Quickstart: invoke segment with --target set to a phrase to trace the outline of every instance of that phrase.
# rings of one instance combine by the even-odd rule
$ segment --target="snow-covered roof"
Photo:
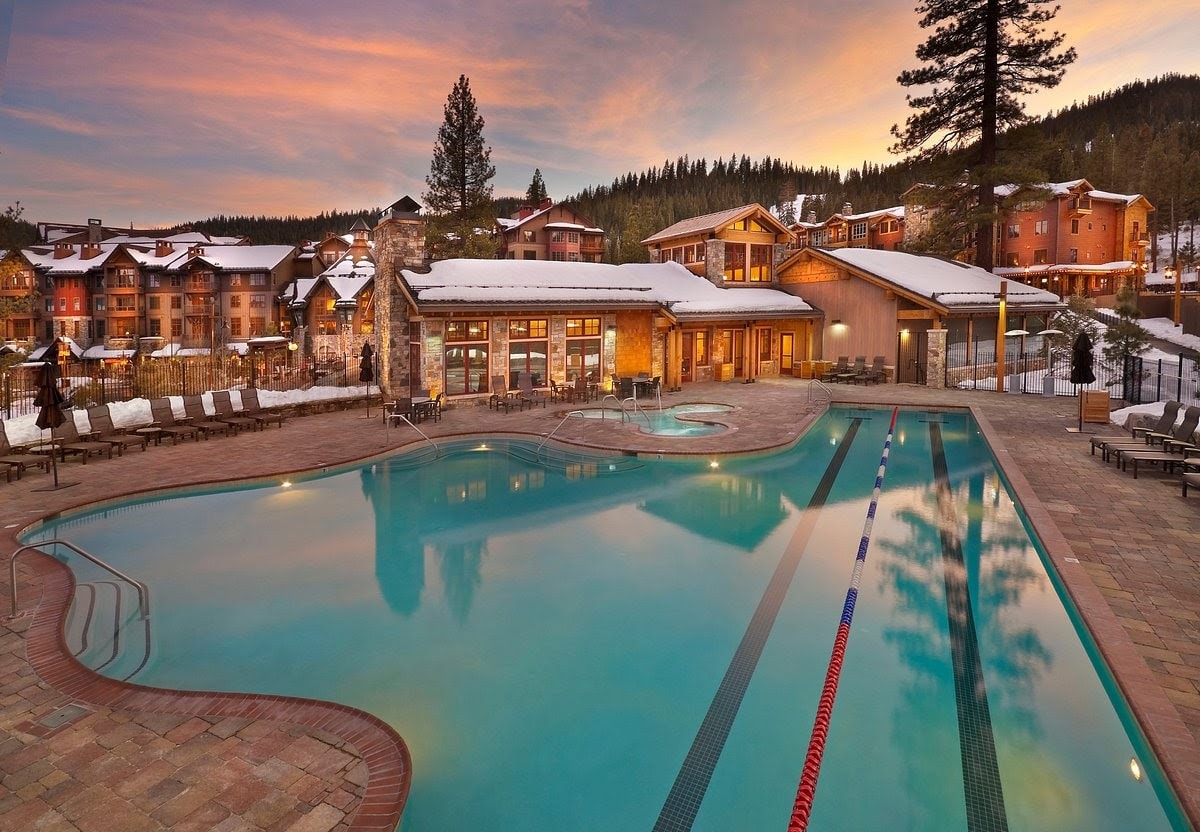
[[[103,242],[108,243],[142,245],[154,246],[158,241],[167,241],[172,243],[176,246],[185,246],[197,244],[204,245],[238,245],[244,243],[245,238],[237,236],[212,236],[202,232],[190,231],[166,235],[153,236],[137,235],[139,236],[121,235],[106,238]]]
[[[282,245],[240,245],[238,246],[202,246],[202,254],[197,254],[196,258],[201,259],[215,267],[228,271],[237,270],[269,270],[274,268],[293,254],[295,250],[294,246]]]
[[[1110,273],[1114,274],[1130,272],[1135,268],[1136,264],[1129,260],[1107,262],[1103,264],[1041,264],[1024,267],[996,267],[994,274],[1008,276],[1017,276],[1025,274],[1071,273],[1102,274]]]
[[[776,218],[760,205],[755,203],[682,220],[642,240],[640,244],[645,245],[664,240],[717,230],[757,210],[781,227],[783,227]]]
[[[376,268],[374,261],[368,257],[360,256],[356,259],[348,252],[332,264],[315,278],[299,278],[281,293],[281,299],[286,302],[297,300],[306,301],[320,284],[324,283],[330,286],[337,301],[355,298],[374,279]]]
[[[1141,194],[1121,194],[1093,189],[1087,179],[1076,179],[1068,181],[1055,183],[1041,183],[1032,187],[1047,189],[1056,197],[1065,196],[1077,192],[1098,200],[1121,202],[1125,204],[1130,204],[1138,199],[1143,198]],[[1027,186],[1020,186],[1012,184],[997,185],[994,190],[997,196],[1006,197]],[[1088,186],[1083,190],[1078,190],[1083,186]]]
[[[90,360],[109,359],[128,358],[134,354],[133,349],[125,350],[115,350],[106,348],[102,345],[94,345],[83,351],[82,358]]]
[[[100,243],[98,253],[86,258],[82,257],[82,245],[70,245],[71,252],[65,256],[55,257],[55,247],[39,246],[24,249],[23,254],[33,267],[52,274],[83,274],[101,267],[116,250],[116,246],[106,243]]]
[[[428,273],[420,274],[406,270],[401,273],[420,304],[449,304],[536,305],[558,304],[578,306],[631,305],[664,307],[679,315],[757,314],[812,314],[813,308],[799,297],[769,288],[720,288],[676,263],[618,265],[553,261],[484,260],[457,259],[434,262]]]
[[[66,341],[72,355],[77,358],[83,356],[83,349],[71,338],[67,336],[59,336],[54,342],[36,349],[29,354],[29,361],[41,362],[48,351],[57,350],[57,344],[59,340]],[[53,359],[57,355],[52,353],[50,357]]]
[[[912,294],[926,298],[944,306],[997,306],[1002,277],[977,267],[936,257],[893,251],[859,248],[820,250],[823,255],[831,257],[894,284]],[[1061,305],[1059,297],[1053,293],[1009,280],[1006,301],[1011,305]]]
[[[1161,285],[1172,286],[1176,283],[1174,274],[1168,279],[1165,273],[1155,272],[1150,272],[1145,277],[1145,285]],[[1200,275],[1196,272],[1182,272],[1179,277],[1180,284],[1196,283]]]

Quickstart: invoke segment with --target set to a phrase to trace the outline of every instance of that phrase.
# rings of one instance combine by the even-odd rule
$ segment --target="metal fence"
[[[945,386],[963,389],[997,390],[997,375],[1004,374],[1006,391],[1053,396],[1077,396],[1080,389],[1107,389],[1115,396],[1120,394],[1125,375],[1121,369],[1113,369],[1103,362],[1098,351],[1093,366],[1097,381],[1087,385],[1077,385],[1070,382],[1071,359],[1069,349],[1059,348],[1047,349],[1038,337],[1026,338],[1026,350],[1007,349],[1002,368],[998,366],[994,339],[947,343]]]
[[[60,383],[68,402],[76,408],[140,398],[154,398],[200,394],[207,391],[255,387],[262,390],[283,391],[311,388],[315,386],[336,387],[359,386],[359,356],[340,356],[318,360],[293,361],[268,355],[251,360],[232,354],[221,356],[196,356],[101,363],[68,363]],[[16,365],[0,374],[0,415],[8,419],[35,412],[37,365]]]
[[[1122,381],[1122,397],[1132,404],[1174,400],[1190,404],[1200,399],[1200,367],[1195,356],[1181,354],[1170,359],[1147,360],[1141,357],[1131,357],[1126,361]]]

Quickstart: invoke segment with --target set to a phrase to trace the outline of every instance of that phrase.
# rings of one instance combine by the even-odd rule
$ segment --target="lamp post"
[[[1181,326],[1181,289],[1182,275],[1180,270],[1176,261],[1164,271],[1168,280],[1174,280],[1173,324],[1177,327]]]
[[[1046,358],[1045,363],[1045,374],[1043,378],[1043,395],[1047,397],[1053,397],[1055,394],[1055,380],[1052,373],[1051,360],[1051,347],[1050,336],[1055,336],[1065,334],[1062,330],[1051,328],[1045,328],[1036,334],[1044,339]]]
[[[999,300],[997,328],[995,340],[995,354],[997,385],[997,392],[1003,393],[1005,389],[1004,385],[1005,359],[1005,334],[1007,327],[1007,294],[1008,284],[1007,280],[1001,280],[998,294],[994,296]]]

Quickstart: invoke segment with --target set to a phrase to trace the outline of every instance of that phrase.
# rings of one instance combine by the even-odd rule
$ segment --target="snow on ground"
[[[315,386],[309,389],[278,392],[265,390],[259,390],[259,402],[262,407],[269,408],[298,405],[307,402],[364,396],[369,392],[367,386],[345,387],[333,387]],[[114,426],[119,429],[146,425],[152,421],[149,399],[140,398],[127,401],[110,403],[109,408]],[[36,427],[36,412],[4,421],[4,429],[9,443],[14,446],[36,443],[49,437],[49,433]],[[77,429],[83,433],[92,430],[85,409],[68,411],[75,419]],[[173,414],[181,418],[185,416],[181,396],[170,396]],[[205,393],[202,397],[207,415],[215,414],[211,393]],[[233,389],[231,396],[235,411],[241,409],[240,392]],[[369,390],[378,396],[380,388],[372,386]]]
[[[1137,322],[1154,338],[1200,352],[1200,336],[1190,335],[1183,333],[1181,328],[1174,325],[1172,320],[1168,318],[1144,318]]]

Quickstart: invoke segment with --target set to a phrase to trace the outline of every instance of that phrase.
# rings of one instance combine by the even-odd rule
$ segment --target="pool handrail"
[[[564,423],[571,417],[576,416],[583,418],[584,414],[582,410],[574,410],[566,413],[560,422],[546,436],[538,446],[535,453],[535,459],[540,460],[540,454],[542,449],[551,438]]]
[[[11,613],[11,617],[16,618],[18,604],[17,595],[16,568],[18,556],[25,551],[55,545],[61,545],[132,585],[137,590],[139,601],[139,612],[142,619],[148,618],[150,614],[149,590],[147,585],[129,576],[75,545],[67,541],[59,539],[52,539],[22,546],[14,552],[10,559]]]
[[[819,380],[814,378],[809,382],[806,407],[806,411],[811,413],[818,409],[823,405],[828,406],[832,399],[832,390],[824,383]],[[814,389],[818,390],[825,395],[820,397],[814,402]]]
[[[440,450],[436,443],[404,414],[395,412],[389,413],[385,410],[385,428],[391,420],[403,421],[411,427],[427,442],[432,446],[435,452],[435,459],[440,455]]]

